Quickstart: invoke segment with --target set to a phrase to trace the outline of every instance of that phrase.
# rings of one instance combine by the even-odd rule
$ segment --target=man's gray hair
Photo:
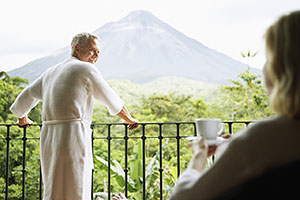
[[[77,45],[79,46],[83,46],[87,41],[88,43],[89,39],[99,39],[98,36],[88,33],[84,32],[85,33],[80,33],[73,37],[71,44],[72,49],[71,54],[72,55],[74,55],[75,51],[75,46]]]

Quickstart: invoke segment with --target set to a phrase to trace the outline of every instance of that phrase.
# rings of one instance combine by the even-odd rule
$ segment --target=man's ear
[[[77,45],[75,45],[74,50],[73,56],[77,57],[79,52],[79,48],[81,48]]]
[[[75,45],[75,52],[77,53],[78,52],[80,48],[79,45]]]

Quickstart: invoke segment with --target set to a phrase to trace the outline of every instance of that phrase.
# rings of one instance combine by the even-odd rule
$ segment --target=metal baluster
[[[162,156],[162,138],[163,140],[162,131],[162,123],[159,123],[159,147],[160,153],[159,151],[160,166],[159,170],[160,174],[160,200],[164,199],[163,198],[163,179],[162,175],[163,171]]]
[[[232,122],[228,122],[229,130],[229,134],[232,134],[232,125],[233,123]]]
[[[127,124],[125,124],[125,134],[124,138],[125,142],[125,166],[124,170],[125,174],[125,196],[128,197],[128,139],[129,139],[128,137]]]
[[[40,165],[40,173],[39,188],[39,200],[42,200],[42,175],[41,164]],[[40,129],[40,131],[41,133],[42,125],[39,125]],[[41,163],[41,161],[39,162]]]
[[[180,123],[176,123],[177,129],[177,137],[176,135],[177,143],[177,177],[181,176],[180,175],[180,137],[181,139],[180,134],[180,127],[179,129]]]
[[[145,126],[147,125],[143,124],[142,125],[142,146],[143,156],[142,154],[143,158],[142,162],[143,168],[143,200],[146,200],[146,172],[145,174],[146,168],[146,159],[145,144],[146,137],[145,134]]]
[[[8,200],[8,194],[9,178],[9,147],[11,138],[10,137],[10,125],[5,126],[7,127],[7,131],[6,144],[7,145],[6,148],[6,181],[5,196],[5,200]]]
[[[90,128],[92,129],[91,137],[92,141],[91,140],[92,145],[91,143],[92,147],[92,160],[94,156],[93,157],[94,153],[94,138],[95,140],[94,135],[94,124],[91,124]],[[94,169],[92,169],[91,180],[91,200],[93,200],[93,182],[94,178],[93,180],[94,173]]]
[[[25,182],[26,174],[26,143],[27,139],[26,134],[26,127],[24,127],[23,130],[23,139],[22,137],[23,143],[23,161],[22,168],[23,166],[22,173],[22,199],[25,200],[25,186],[26,180]]]
[[[245,122],[246,126],[247,128],[251,122]]]
[[[40,176],[39,189],[39,200],[42,200],[42,175],[41,166],[40,169]]]
[[[108,142],[108,199],[110,199],[111,193],[111,171],[110,173],[111,167],[111,138],[112,140],[111,135],[111,124],[107,124],[108,128],[108,134],[107,138]]]

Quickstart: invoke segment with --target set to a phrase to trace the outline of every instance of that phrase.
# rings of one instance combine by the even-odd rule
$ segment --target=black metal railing
[[[122,140],[124,143],[124,176],[125,180],[124,191],[125,195],[128,196],[128,174],[129,170],[128,161],[128,141],[132,139],[141,140],[142,144],[142,166],[143,170],[142,179],[143,186],[142,187],[142,195],[144,200],[146,199],[146,141],[150,139],[158,139],[159,163],[159,190],[160,194],[159,196],[160,200],[163,200],[163,171],[164,173],[163,164],[163,140],[168,139],[176,140],[177,172],[177,178],[180,174],[181,170],[181,159],[180,155],[181,145],[181,139],[190,136],[196,136],[195,122],[166,122],[164,123],[140,123],[140,127],[135,132],[139,134],[130,135],[128,132],[127,125],[122,123],[93,123],[91,126],[92,130],[93,152],[94,150],[94,143],[98,140],[107,141],[107,161],[108,165],[107,176],[108,180],[107,185],[107,194],[109,198],[112,194],[111,187],[111,163],[112,159],[111,157],[113,150],[111,144],[112,140]],[[0,169],[1,170],[6,170],[0,174],[5,174],[5,200],[11,199],[9,189],[10,181],[10,162],[12,141],[17,140],[22,141],[22,169],[18,171],[22,173],[20,185],[22,185],[22,190],[21,199],[26,199],[26,178],[27,172],[26,167],[27,159],[26,161],[27,151],[26,153],[27,142],[31,140],[39,140],[39,137],[28,137],[26,127],[21,128],[23,136],[21,137],[12,136],[12,129],[16,130],[17,125],[13,124],[0,124],[0,145],[3,143],[2,148],[2,154],[5,155],[5,169]],[[251,121],[225,121],[226,127],[226,133],[231,134],[252,123]],[[39,169],[39,180],[38,199],[42,199],[42,178],[41,169]],[[146,128],[151,126],[156,128],[154,129],[158,131],[158,135],[148,135],[146,129]],[[118,133],[124,126],[124,131],[118,135],[112,135],[112,127],[118,127]],[[173,133],[166,133],[162,130],[167,126],[174,126],[176,127],[170,131]],[[33,127],[37,127],[38,131],[43,126],[39,124],[34,124]],[[185,125],[184,134],[180,128]],[[91,197],[93,200],[93,190],[91,193]],[[99,134],[94,132],[100,131],[97,129],[101,129]],[[234,127],[235,124],[238,127]]]

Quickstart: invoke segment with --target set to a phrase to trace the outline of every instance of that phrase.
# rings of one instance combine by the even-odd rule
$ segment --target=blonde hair
[[[98,39],[98,36],[88,33],[87,33],[83,32],[85,33],[80,33],[73,37],[71,44],[71,49],[72,47],[71,54],[73,57],[75,54],[75,46],[77,46],[77,45],[82,47],[82,46],[88,42],[89,42],[90,39]]]
[[[266,74],[272,86],[272,89],[270,97],[271,105],[276,113],[286,115],[293,118],[296,117],[300,117],[300,11],[296,11],[281,17],[271,26],[270,26],[266,32],[266,47],[268,60],[266,66]]]

